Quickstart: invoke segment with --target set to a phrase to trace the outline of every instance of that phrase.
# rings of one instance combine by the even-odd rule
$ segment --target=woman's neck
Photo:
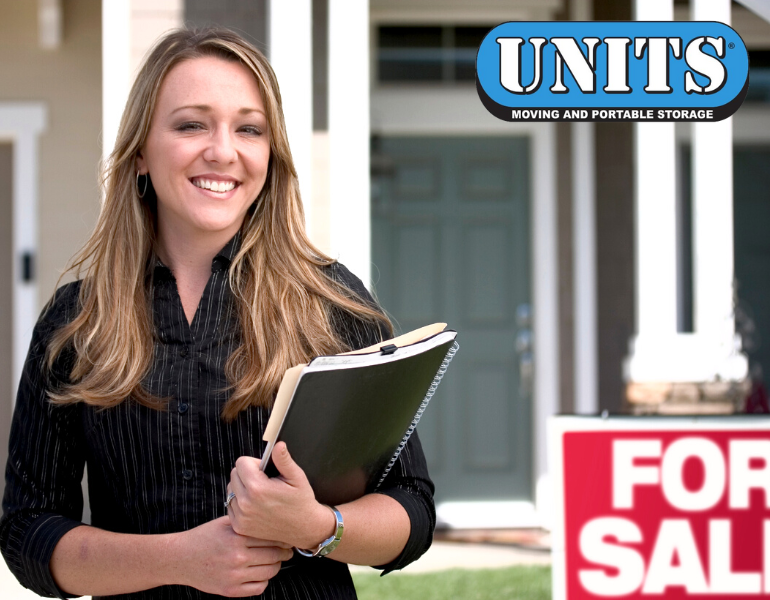
[[[233,236],[227,232],[202,236],[184,236],[168,232],[159,231],[156,250],[160,259],[172,272],[176,281],[177,288],[188,323],[192,323],[194,316],[207,283],[211,275],[212,260]]]

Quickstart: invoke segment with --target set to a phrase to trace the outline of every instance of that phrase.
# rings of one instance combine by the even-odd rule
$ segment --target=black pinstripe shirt
[[[81,524],[83,502],[80,483],[86,463],[93,526],[121,533],[156,534],[186,530],[226,514],[223,504],[231,470],[240,455],[261,456],[265,445],[262,436],[269,412],[263,408],[249,408],[230,424],[220,420],[220,411],[227,398],[224,364],[240,340],[226,272],[237,249],[238,235],[212,261],[212,272],[192,324],[188,324],[171,271],[160,263],[155,267],[153,311],[157,334],[154,362],[144,384],[156,396],[171,398],[167,411],[152,410],[128,399],[116,407],[100,411],[84,404],[53,406],[47,400],[47,389],[66,379],[73,356],[63,353],[50,373],[44,368],[45,350],[51,333],[76,315],[79,283],[64,285],[36,325],[20,385],[12,425],[0,537],[0,548],[11,570],[23,585],[43,596],[67,597],[55,584],[48,566],[55,545],[65,533]],[[430,480],[419,441],[414,434],[380,490],[402,504],[411,518],[411,533],[403,553],[384,570],[399,569],[420,556],[430,545],[435,518]],[[327,558],[295,559],[272,580],[261,598],[353,598],[356,594],[346,565]],[[339,313],[339,331],[356,349],[379,342],[378,329]],[[184,586],[166,586],[119,597],[135,600],[218,598]],[[361,282],[342,265],[333,265],[331,275],[373,303]]]

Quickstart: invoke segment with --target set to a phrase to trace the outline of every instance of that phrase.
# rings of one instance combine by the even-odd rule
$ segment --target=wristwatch
[[[315,549],[307,550],[296,548],[297,552],[306,557],[322,557],[331,553],[338,545],[342,536],[344,528],[343,516],[337,508],[338,507],[325,505],[334,513],[336,520],[336,529],[333,535],[319,544]]]

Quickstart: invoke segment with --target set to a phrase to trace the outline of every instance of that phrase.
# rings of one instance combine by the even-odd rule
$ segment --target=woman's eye
[[[260,128],[256,126],[244,126],[240,128],[240,131],[248,134],[257,136],[262,134],[262,132]]]
[[[179,125],[176,129],[179,131],[196,131],[201,130],[204,128],[202,124],[197,122],[186,122]]]

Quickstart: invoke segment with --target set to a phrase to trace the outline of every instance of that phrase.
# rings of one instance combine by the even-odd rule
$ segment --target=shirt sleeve
[[[51,373],[46,366],[46,345],[61,318],[66,312],[60,301],[55,303],[42,315],[35,328],[19,386],[11,428],[2,519],[0,523],[0,549],[11,571],[23,586],[44,597],[70,598],[56,585],[49,568],[50,558],[57,543],[65,533],[81,524],[83,502],[81,486],[85,460],[78,424],[78,405],[61,406],[50,404],[47,391],[58,376],[66,376],[66,359],[59,360]]]
[[[429,476],[425,457],[416,430],[410,437],[391,470],[376,493],[390,496],[402,505],[409,517],[411,526],[409,538],[401,554],[388,564],[374,567],[383,570],[383,575],[395,570],[400,570],[423,555],[431,545],[436,523],[435,507],[433,498],[434,486]]]
[[[402,505],[409,517],[411,526],[409,538],[401,554],[388,564],[375,567],[383,571],[383,575],[403,568],[423,555],[431,545],[436,522],[436,516],[433,496],[435,488],[429,476],[426,460],[416,430],[410,437],[395,463],[376,493],[390,496]],[[391,335],[384,326],[355,320],[349,317],[342,320],[345,326],[343,330],[351,347],[357,349],[373,345]],[[364,301],[380,310],[382,310],[360,280],[343,265],[335,263],[334,277],[355,293]]]

